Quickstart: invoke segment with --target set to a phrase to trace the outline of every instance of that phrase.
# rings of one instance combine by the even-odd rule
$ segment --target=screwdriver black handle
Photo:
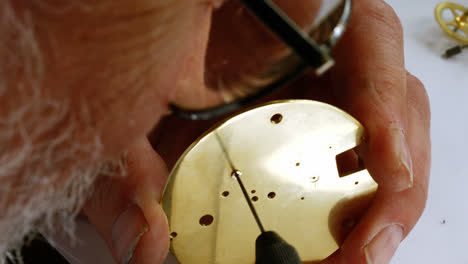
[[[303,264],[295,248],[289,244],[284,240],[276,233],[272,231],[268,231],[262,233],[256,240],[256,264]]]

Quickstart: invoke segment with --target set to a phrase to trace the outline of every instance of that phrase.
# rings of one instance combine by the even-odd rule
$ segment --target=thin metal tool
[[[242,182],[241,178],[242,172],[235,167],[233,162],[229,155],[229,154],[218,133],[215,131],[215,136],[232,171],[231,176],[236,178],[245,198],[261,232],[261,233],[256,240],[256,264],[301,264],[302,262],[296,249],[279,236],[276,232],[272,231],[265,232],[264,228]]]
[[[241,189],[251,211],[259,228],[261,232],[261,233],[265,233],[265,230],[257,213],[255,208],[252,203],[244,185],[240,177],[241,175],[242,177],[242,172],[235,167],[232,160],[229,155],[218,133],[216,132],[215,131],[215,135],[224,155],[232,171],[231,176],[235,178],[237,181]]]

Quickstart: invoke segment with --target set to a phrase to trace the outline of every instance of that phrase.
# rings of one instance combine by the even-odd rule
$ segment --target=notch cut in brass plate
[[[435,16],[437,21],[443,30],[450,36],[454,38],[463,43],[468,44],[468,9],[461,5],[451,2],[442,2],[437,5],[435,12]]]
[[[235,116],[214,128],[189,147],[179,160],[172,171],[163,196],[162,205],[168,217],[171,235],[171,251],[181,264],[234,264],[255,262],[255,240],[260,233],[237,182],[231,175],[231,169],[216,136],[218,134],[236,168],[242,172],[242,178],[265,229],[275,231],[296,248],[303,261],[320,261],[338,249],[345,236],[368,206],[377,188],[376,184],[364,168],[341,178],[337,166],[337,156],[359,145],[364,137],[364,129],[356,120],[346,113],[330,105],[308,100],[289,100],[269,103]]]

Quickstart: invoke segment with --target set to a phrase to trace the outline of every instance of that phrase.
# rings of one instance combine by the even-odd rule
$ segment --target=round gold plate
[[[255,241],[260,232],[239,187],[238,183],[231,175],[232,170],[223,151],[220,139],[235,167],[243,173],[241,177],[266,230],[274,230],[297,249],[303,261],[319,261],[327,257],[338,248],[345,235],[369,204],[377,188],[376,184],[365,169],[340,177],[337,167],[337,155],[356,147],[363,138],[364,129],[356,120],[346,113],[330,105],[308,100],[289,100],[269,103],[237,115],[215,127],[190,146],[182,156],[172,171],[163,196],[162,205],[168,217],[171,235],[171,251],[181,264],[234,264],[255,262]]]
[[[443,2],[438,4],[435,10],[435,16],[437,21],[444,31],[450,36],[464,43],[468,43],[468,9],[461,5],[455,3],[449,2]],[[450,11],[451,15],[451,19],[447,21],[443,14],[446,11]]]

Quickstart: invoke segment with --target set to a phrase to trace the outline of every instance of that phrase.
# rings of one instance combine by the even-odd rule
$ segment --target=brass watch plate
[[[343,237],[370,203],[377,188],[376,184],[365,169],[340,177],[337,167],[337,155],[358,146],[364,138],[364,130],[360,123],[342,110],[320,102],[305,100],[275,101],[255,108],[233,117],[213,128],[189,147],[179,160],[172,171],[163,195],[162,205],[167,215],[171,234],[171,251],[181,264],[234,264],[255,262],[255,240],[260,232],[239,187],[238,183],[231,175],[232,171],[217,138],[221,139],[233,163],[242,173],[242,180],[266,229],[275,231],[298,250],[301,260],[313,262],[322,260],[338,249]]]

